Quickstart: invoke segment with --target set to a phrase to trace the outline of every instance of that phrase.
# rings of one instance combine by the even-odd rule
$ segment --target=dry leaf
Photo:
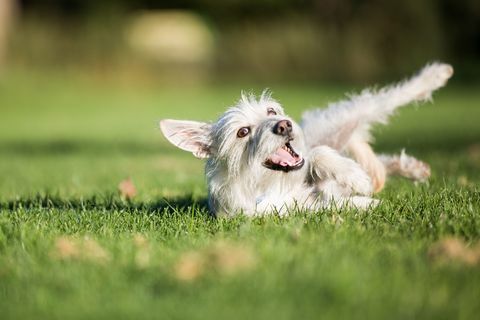
[[[144,235],[140,234],[135,234],[133,237],[133,242],[137,250],[135,254],[135,263],[138,267],[142,269],[148,267],[150,264],[150,255],[149,244],[148,240]]]
[[[62,236],[56,239],[54,248],[51,253],[51,257],[62,260],[76,260],[89,261],[99,263],[104,263],[110,261],[110,254],[94,240],[87,237],[80,239],[76,239],[72,237]]]
[[[203,274],[204,270],[205,258],[200,253],[192,252],[187,252],[181,256],[179,260],[175,266],[175,274],[177,279],[183,281],[191,281],[196,279]]]
[[[125,199],[131,199],[135,197],[136,195],[136,189],[133,183],[130,178],[128,178],[119,183],[118,187],[120,194],[121,197]]]
[[[53,256],[59,259],[68,259],[77,257],[81,254],[79,250],[78,245],[72,238],[63,236],[58,238],[57,238],[55,242],[55,248],[53,252],[52,251],[52,256]]]
[[[221,241],[196,252],[188,252],[182,255],[175,266],[175,274],[178,279],[184,281],[192,281],[202,276],[206,270],[211,270],[223,275],[232,275],[242,271],[251,270],[255,265],[256,260],[253,251],[249,248],[244,246],[236,245]]]
[[[133,236],[133,241],[136,247],[139,248],[145,247],[149,245],[148,240],[144,235],[138,233]]]
[[[467,247],[466,243],[462,240],[458,238],[449,237],[439,241],[431,246],[431,247],[428,251],[428,255],[431,260],[435,262],[443,263],[454,262],[458,262],[469,265],[476,265],[480,263],[480,244],[472,248]]]
[[[251,269],[255,264],[255,258],[252,250],[244,246],[234,245],[222,242],[219,242],[211,249],[210,254],[213,259],[214,267],[218,272],[225,274],[233,274],[242,271]]]
[[[135,263],[138,268],[142,269],[147,268],[150,264],[150,253],[148,249],[144,248],[143,248],[136,252],[135,257]]]

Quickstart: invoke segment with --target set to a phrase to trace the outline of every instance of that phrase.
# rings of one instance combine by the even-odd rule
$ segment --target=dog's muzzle
[[[263,165],[268,169],[287,172],[295,170],[302,168],[305,162],[304,158],[296,152],[293,148],[290,143],[293,139],[291,136],[293,128],[291,121],[287,120],[282,120],[277,122],[273,128],[273,132],[274,134],[286,137],[288,139],[284,146],[277,149],[274,154],[273,154],[264,161]]]

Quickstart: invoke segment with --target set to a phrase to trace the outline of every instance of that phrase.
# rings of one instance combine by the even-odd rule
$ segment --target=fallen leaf
[[[136,189],[133,183],[130,178],[128,178],[119,183],[118,187],[120,194],[121,197],[125,199],[131,199],[135,197],[136,195]]]
[[[223,242],[217,242],[210,251],[209,254],[212,257],[213,267],[215,269],[219,272],[225,274],[233,274],[242,271],[248,270],[252,268],[255,264],[255,258],[253,252],[250,248],[244,246],[236,245],[231,244]]]
[[[450,237],[439,241],[432,245],[428,251],[428,255],[431,260],[435,262],[442,263],[453,263],[457,262],[472,266],[480,263],[480,245],[472,247],[468,247],[466,243],[462,240],[458,238]]]
[[[143,269],[149,266],[150,264],[150,248],[148,240],[144,235],[140,234],[135,234],[133,237],[133,242],[137,250],[136,249],[135,256],[135,263],[137,267]]]
[[[51,253],[51,256],[56,259],[63,260],[70,260],[89,261],[99,263],[104,263],[110,261],[110,254],[94,240],[87,237],[79,239],[67,236],[61,236],[55,240],[54,248]]]
[[[138,268],[142,269],[147,268],[150,264],[150,251],[146,248],[142,248],[137,251],[135,255],[135,263]]]
[[[204,271],[205,258],[200,253],[196,252],[187,252],[182,255],[179,260],[175,266],[175,274],[177,279],[183,281],[191,281],[196,279],[202,275]]]
[[[80,255],[80,251],[78,247],[78,245],[72,238],[64,236],[57,238],[55,242],[55,248],[53,252],[52,251],[52,256],[53,256],[59,259],[68,259],[77,257]]]
[[[222,275],[232,275],[242,271],[246,271],[252,269],[255,265],[256,261],[254,253],[252,249],[248,247],[221,241],[219,241],[203,249],[193,252],[192,251],[184,253],[179,259],[175,266],[174,272],[178,280],[189,281],[195,280],[203,275],[207,269]]]

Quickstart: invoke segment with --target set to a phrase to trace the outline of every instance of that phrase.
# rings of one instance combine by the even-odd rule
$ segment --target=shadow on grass
[[[168,198],[163,198],[150,202],[141,202],[124,200],[115,195],[95,196],[85,199],[81,198],[69,199],[65,199],[58,196],[44,195],[38,195],[34,197],[17,200],[12,200],[0,202],[0,209],[13,211],[18,209],[29,210],[37,210],[39,209],[46,210],[50,209],[84,211],[118,211],[129,212],[133,214],[141,212],[144,213],[162,215],[172,215],[184,212],[210,216],[207,198],[200,198],[187,195],[182,197]]]
[[[149,143],[134,141],[121,141],[81,140],[74,140],[61,139],[57,140],[37,141],[8,141],[0,142],[0,153],[29,156],[38,155],[60,155],[83,154],[109,154],[116,153],[142,155],[153,155],[161,153],[164,154],[174,154],[175,149],[170,147],[166,148],[166,144],[158,143]]]

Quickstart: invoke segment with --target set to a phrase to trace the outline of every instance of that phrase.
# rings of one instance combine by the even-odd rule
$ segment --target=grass
[[[225,318],[232,319],[348,318],[433,319],[475,318],[480,311],[480,267],[453,257],[431,255],[432,247],[444,238],[458,239],[467,250],[473,250],[480,239],[480,138],[478,90],[452,86],[439,93],[435,103],[402,110],[389,126],[377,130],[377,150],[396,153],[403,147],[431,164],[433,175],[429,184],[416,186],[402,179],[392,179],[379,196],[384,204],[368,213],[349,211],[300,212],[290,217],[215,219],[208,216],[205,204],[206,193],[201,162],[167,144],[156,127],[156,121],[164,117],[212,120],[239,96],[241,86],[183,88],[111,85],[61,78],[15,74],[0,84],[0,309],[3,319],[123,318],[127,319],[150,318],[185,319]],[[275,95],[297,120],[303,108],[339,99],[346,88],[316,85],[288,86],[272,86]],[[118,183],[129,176],[139,192],[132,201],[122,200],[117,193]]]

